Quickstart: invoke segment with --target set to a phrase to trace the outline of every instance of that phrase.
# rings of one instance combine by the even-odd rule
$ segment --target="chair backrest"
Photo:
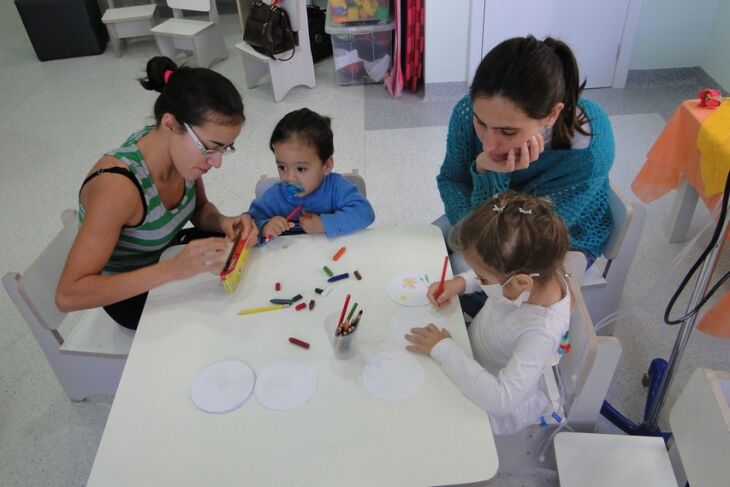
[[[621,346],[615,337],[600,337],[596,336],[591,319],[582,296],[580,286],[586,263],[584,255],[579,252],[569,252],[565,262],[565,268],[574,276],[567,280],[573,296],[574,305],[569,329],[570,351],[562,357],[558,366],[563,383],[566,414],[568,422],[574,429],[593,431],[621,353]]]
[[[272,185],[280,181],[279,177],[271,177],[266,175],[262,175],[256,184],[255,189],[255,197],[258,198],[262,196]],[[358,169],[353,169],[352,172],[341,174],[357,187],[360,193],[366,198],[366,186],[364,178],[359,173]]]
[[[211,4],[213,4],[216,0],[166,0],[167,5],[172,9],[185,10],[195,11],[202,12],[209,12],[215,6]]]
[[[37,321],[46,329],[54,331],[61,325],[67,314],[59,310],[55,303],[55,296],[57,285],[71,247],[75,239],[79,227],[77,212],[69,209],[62,212],[63,227],[60,231],[22,275],[17,273],[8,273],[3,279],[3,283],[18,309],[22,312],[26,307]]]
[[[613,182],[610,182],[610,189],[608,202],[612,217],[612,228],[608,239],[605,245],[603,252],[604,257],[609,260],[615,259],[618,255],[631,223],[633,215],[633,209],[629,200],[616,186]]]

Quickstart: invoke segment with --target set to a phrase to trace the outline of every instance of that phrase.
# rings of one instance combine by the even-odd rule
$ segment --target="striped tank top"
[[[106,153],[127,165],[132,177],[136,179],[137,187],[143,195],[144,215],[142,222],[135,226],[127,226],[123,227],[116,245],[108,262],[103,269],[102,274],[113,274],[132,271],[156,263],[165,248],[191,218],[195,209],[196,197],[194,181],[185,180],[185,188],[183,198],[176,207],[169,210],[164,207],[156,186],[136,143],[154,127],[148,126],[130,136],[121,147]],[[79,198],[79,220],[83,221],[85,212]],[[92,174],[85,182],[96,175]]]

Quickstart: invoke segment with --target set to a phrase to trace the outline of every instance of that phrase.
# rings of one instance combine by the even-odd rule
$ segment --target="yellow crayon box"
[[[243,239],[237,238],[237,242],[233,247],[227,259],[223,271],[219,274],[225,289],[228,294],[233,294],[240,282],[243,272],[243,268],[247,260],[249,249],[246,247],[247,239]]]

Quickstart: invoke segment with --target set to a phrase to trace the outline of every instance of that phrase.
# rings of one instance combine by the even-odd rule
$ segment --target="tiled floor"
[[[149,122],[155,94],[146,92],[136,82],[147,59],[157,53],[153,41],[135,42],[119,60],[109,50],[100,56],[38,63],[11,2],[0,4],[0,155],[2,204],[0,226],[5,231],[0,253],[0,272],[24,269],[60,227],[59,216],[62,209],[76,206],[76,195],[84,174],[104,151],[117,146],[129,133]],[[393,101],[381,86],[336,86],[331,60],[317,66],[318,89],[298,88],[288,94],[284,102],[273,105],[270,87],[265,83],[252,90],[246,89],[239,55],[233,46],[241,38],[236,17],[222,17],[230,58],[214,68],[234,81],[244,96],[248,121],[237,144],[239,151],[220,169],[205,176],[209,197],[225,212],[238,212],[248,207],[258,176],[276,172],[266,141],[276,121],[286,112],[304,105],[333,117],[336,169],[344,172],[356,167],[365,175],[379,225],[412,222],[430,222],[443,212],[434,180],[444,153],[446,126],[455,99],[423,99],[415,94]],[[111,404],[107,397],[74,404],[67,400],[32,335],[3,291],[0,305],[0,486],[85,485]],[[639,421],[645,396],[640,380],[650,360],[657,356],[667,357],[677,331],[661,324],[663,309],[673,288],[690,264],[684,261],[670,276],[667,287],[650,300],[637,299],[655,285],[659,273],[681,249],[681,245],[668,245],[663,225],[672,202],[669,195],[648,206],[649,218],[625,292],[625,304],[639,304],[636,314],[620,321],[616,332],[625,349],[608,399],[632,419]],[[626,192],[646,153],[678,102],[715,83],[698,69],[632,74],[627,90],[592,90],[585,95],[601,103],[611,116],[617,143],[617,156],[611,175]],[[670,405],[694,368],[700,366],[730,370],[730,345],[695,332],[683,359],[669,397]],[[546,470],[501,474],[490,486],[557,485],[556,473]],[[695,232],[707,218],[707,211],[699,208],[691,230]],[[730,262],[727,251],[718,268],[727,269]],[[665,407],[661,425],[667,426]]]

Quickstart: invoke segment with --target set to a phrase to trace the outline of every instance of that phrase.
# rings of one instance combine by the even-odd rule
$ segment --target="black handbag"
[[[294,48],[298,44],[296,36],[292,30],[289,18],[286,11],[277,6],[282,0],[272,0],[270,5],[257,1],[251,5],[245,24],[243,39],[257,51],[276,60],[286,61],[292,58],[294,54]],[[292,50],[292,55],[284,59],[275,57],[275,55]]]
[[[307,5],[307,13],[309,33],[310,43],[313,60],[314,63],[333,55],[331,36],[325,32],[326,11],[315,5]]]

